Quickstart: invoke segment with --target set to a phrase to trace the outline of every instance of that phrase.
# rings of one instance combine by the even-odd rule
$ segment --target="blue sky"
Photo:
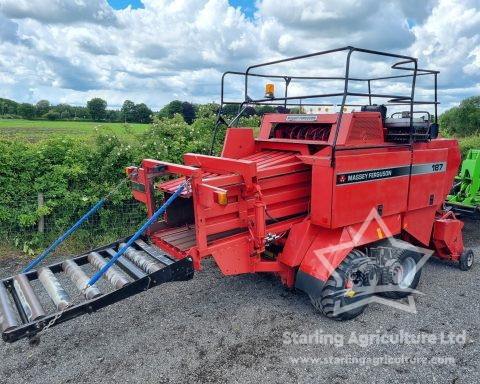
[[[108,0],[108,3],[115,9],[123,9],[130,5],[133,9],[144,8],[144,6],[141,0]]]
[[[219,101],[219,84],[223,72],[229,70],[243,70],[251,64],[348,45],[397,53],[418,57],[420,66],[440,70],[439,87],[440,111],[456,105],[465,97],[480,94],[480,0],[387,0],[379,6],[378,0],[337,0],[333,3],[329,0],[86,0],[54,0],[45,5],[45,0],[0,0],[0,97],[34,103],[45,98],[54,103],[84,105],[90,98],[101,97],[107,100],[109,107],[118,108],[126,98],[157,109],[174,99],[201,102]],[[314,74],[341,73],[343,61],[317,62],[289,68],[297,74],[308,72]],[[368,61],[360,61],[354,68],[363,75],[383,73],[381,68]],[[301,84],[291,84],[292,90],[300,94],[325,88],[325,84],[321,83],[309,88]],[[429,86],[419,81],[417,92],[419,98],[431,97]],[[404,86],[383,84],[381,88],[393,93],[405,91]],[[241,94],[241,83],[233,83],[228,93]]]
[[[243,13],[249,18],[253,18],[253,16],[255,9],[255,2],[252,0],[229,0],[229,2],[232,6],[236,7],[240,7]]]
[[[240,7],[243,13],[249,18],[253,18],[254,13],[255,9],[255,0],[229,0],[230,4],[235,7]],[[139,0],[108,0],[108,2],[113,8],[118,10],[120,9],[124,9],[131,4],[132,9],[144,8],[144,4]]]

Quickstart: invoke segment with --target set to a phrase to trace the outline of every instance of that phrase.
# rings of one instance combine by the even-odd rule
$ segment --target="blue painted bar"
[[[146,230],[161,214],[163,214],[168,207],[181,193],[186,186],[182,184],[170,198],[163,204],[161,208],[157,210],[143,226],[131,237],[128,241],[109,261],[109,262],[94,275],[89,282],[88,285],[91,286],[97,282],[102,276],[115,262]]]
[[[27,273],[36,266],[50,253],[69,236],[90,216],[100,208],[105,203],[105,199],[102,199],[93,207],[79,220],[67,231],[62,235],[48,248],[29,265],[21,273]]]

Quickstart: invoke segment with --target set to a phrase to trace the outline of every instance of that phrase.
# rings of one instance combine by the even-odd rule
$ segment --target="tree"
[[[147,123],[151,122],[151,117],[153,113],[144,103],[140,103],[142,104],[136,104],[134,107],[134,111],[133,116],[134,114],[134,121],[140,123]]]
[[[107,110],[106,117],[107,120],[112,122],[115,121],[122,121],[124,117],[122,112],[118,110]]]
[[[15,114],[17,113],[18,103],[12,100],[8,99],[0,98],[0,114],[4,115],[9,114]]]
[[[87,108],[93,120],[97,120],[96,121],[104,119],[106,117],[106,113],[107,103],[106,101],[100,98],[93,98],[87,102]]]
[[[50,102],[47,100],[41,100],[37,102],[36,107],[37,116],[39,116],[39,117],[47,113],[50,109]]]
[[[57,112],[61,114],[66,111],[70,112],[72,108],[70,105],[63,103],[61,103],[57,105],[52,108]]]
[[[228,105],[224,105],[222,109],[222,114],[233,118],[234,117],[240,112],[240,104],[226,104]]]
[[[191,103],[187,102],[183,102],[182,105],[182,111],[181,113],[184,118],[184,119],[188,124],[192,124],[195,118],[195,111],[194,107]]]
[[[83,107],[75,106],[71,108],[71,115],[72,115],[74,119],[86,119],[90,118],[89,112],[87,108],[85,107]]]
[[[276,109],[272,106],[268,105],[264,105],[256,108],[256,113],[258,116],[262,116],[267,113],[275,113],[276,111]]]
[[[125,100],[121,109],[122,114],[125,122],[130,121],[132,121],[133,115],[135,111],[135,103],[129,100]]]
[[[26,119],[33,119],[35,116],[35,112],[36,112],[35,108],[36,107],[31,104],[27,103],[23,103],[19,105],[17,109],[17,113],[21,116]]]
[[[207,103],[209,104],[205,104],[199,105],[196,109],[196,118],[209,118],[215,116],[216,116],[220,107],[218,104],[214,103]]]
[[[69,110],[64,110],[64,111],[60,113],[60,116],[62,120],[66,120],[70,119],[71,116]]]
[[[451,108],[442,114],[439,119],[442,131],[450,135],[466,136],[480,133],[480,96],[474,96],[463,100],[458,107]]]
[[[255,108],[254,108],[250,106],[246,107],[244,111],[243,116],[252,116],[256,114],[256,112]]]
[[[182,102],[178,100],[174,100],[162,108],[159,113],[159,117],[164,118],[172,118],[176,113],[181,114],[182,114],[183,109],[182,104]]]
[[[57,112],[52,109],[45,114],[41,116],[49,120],[57,120],[61,118],[60,113]]]

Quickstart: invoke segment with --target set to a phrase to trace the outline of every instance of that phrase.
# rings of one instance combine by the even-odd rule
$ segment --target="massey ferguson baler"
[[[212,257],[224,275],[264,272],[276,274],[285,286],[299,289],[309,295],[314,306],[327,316],[337,320],[352,319],[364,310],[374,293],[393,299],[402,298],[413,292],[418,285],[424,257],[431,248],[439,258],[459,262],[461,269],[469,269],[473,263],[473,252],[464,249],[461,230],[464,224],[442,206],[461,163],[457,140],[438,138],[436,71],[419,69],[415,58],[380,52],[347,47],[253,66],[242,72],[226,72],[222,78],[222,107],[230,102],[225,100],[224,83],[228,76],[242,77],[244,84],[244,97],[239,107],[239,113],[228,126],[221,156],[188,153],[184,155],[184,164],[173,164],[159,160],[145,159],[140,166],[127,167],[134,198],[147,205],[149,219],[135,235],[46,268],[32,269],[56,244],[19,275],[4,280],[0,286],[0,301],[3,340],[10,342],[26,337],[33,337],[47,328],[85,313],[89,313],[164,282],[190,279],[202,266],[202,259]],[[347,53],[345,77],[293,76],[259,73],[259,69],[334,53]],[[358,53],[396,60],[390,68],[401,74],[372,78],[350,77],[351,56]],[[305,79],[319,81],[341,81],[344,90],[336,93],[289,96],[288,89],[292,82]],[[256,138],[253,129],[233,127],[250,105],[277,105],[279,113],[264,114]],[[276,98],[273,84],[268,84],[265,96],[258,99],[249,98],[248,85],[252,78],[284,81],[285,94]],[[372,85],[396,78],[411,80],[408,96],[372,92]],[[415,84],[419,76],[434,77],[434,101],[415,100]],[[338,112],[302,114],[305,107],[334,108],[331,104],[312,102],[316,99],[341,97]],[[33,286],[48,293],[53,311],[47,311]],[[357,111],[348,111],[347,97],[368,101]],[[79,294],[64,288],[60,281],[68,276],[80,293],[80,300],[71,299]],[[367,85],[368,92],[350,91],[351,82]],[[224,121],[221,108],[214,129],[213,150],[217,131]],[[434,114],[416,110],[417,104],[434,108]],[[371,104],[377,98],[388,99],[383,105]],[[389,108],[406,110],[387,114]],[[287,109],[293,106],[301,107],[293,113]],[[161,193],[164,201],[159,203],[156,197]],[[86,216],[101,206],[101,201]]]

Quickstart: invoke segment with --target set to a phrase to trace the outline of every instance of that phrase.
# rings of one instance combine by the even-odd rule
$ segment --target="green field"
[[[67,121],[28,120],[18,119],[0,119],[0,138],[10,139],[14,139],[31,142],[36,142],[54,136],[64,136],[88,138],[92,138],[99,133],[109,133],[121,136],[128,136],[137,135],[148,129],[149,124],[145,124],[131,123],[127,124],[116,122]]]

